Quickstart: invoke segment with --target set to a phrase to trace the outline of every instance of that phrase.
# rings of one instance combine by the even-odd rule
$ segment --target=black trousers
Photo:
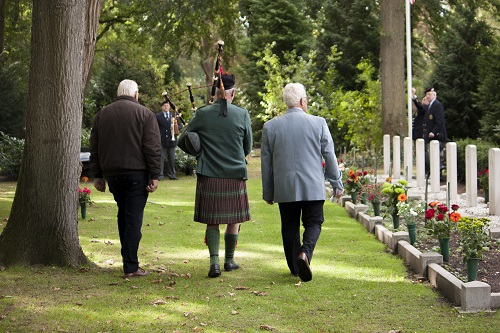
[[[146,174],[130,174],[111,177],[107,178],[110,191],[113,195],[118,207],[118,215],[117,213],[119,235],[120,239],[124,273],[131,273],[137,271],[139,266],[138,255],[138,248],[142,235],[141,231],[143,220],[143,215],[148,196],[146,188],[150,177]]]
[[[279,203],[280,214],[281,218],[281,228],[284,250],[287,264],[292,274],[298,274],[298,268],[296,263],[296,259],[301,251],[307,255],[310,263],[311,261],[316,244],[321,232],[321,227],[324,220],[324,215],[323,211],[324,199],[317,201],[303,201],[284,203]],[[300,238],[300,224],[301,216],[304,229],[302,244]]]

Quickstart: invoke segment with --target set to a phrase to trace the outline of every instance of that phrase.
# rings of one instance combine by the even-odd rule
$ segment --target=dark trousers
[[[298,274],[299,271],[296,262],[296,260],[300,252],[304,252],[311,263],[315,246],[321,232],[321,227],[324,220],[323,208],[324,200],[318,201],[302,201],[286,203],[279,203],[280,214],[281,218],[281,228],[284,250],[287,264],[292,274]],[[300,238],[300,224],[302,214],[302,223],[304,230],[302,244]]]
[[[175,166],[175,159],[176,155],[175,154],[176,148],[175,146],[173,147],[162,147],[161,158],[161,164],[160,177],[165,176],[169,178],[174,178],[176,177]]]
[[[137,271],[139,266],[138,255],[138,248],[142,235],[141,231],[143,220],[143,214],[148,196],[146,188],[150,177],[146,174],[129,174],[117,176],[107,178],[110,191],[113,195],[118,207],[118,215],[117,213],[119,235],[120,239],[124,273],[131,273]]]

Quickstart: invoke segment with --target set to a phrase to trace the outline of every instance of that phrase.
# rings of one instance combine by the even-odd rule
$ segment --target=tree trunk
[[[7,224],[0,238],[0,263],[7,265],[32,265],[36,264],[69,266],[78,266],[89,263],[80,246],[78,236],[78,204],[79,158],[82,112],[83,91],[87,70],[84,66],[89,66],[89,62],[85,62],[86,18],[98,16],[100,5],[92,6],[100,0],[77,0],[73,1],[51,0],[33,0],[33,18],[28,110],[24,156],[10,216]]]
[[[381,62],[380,66],[381,70],[382,114],[382,124],[383,134],[407,136],[408,128],[406,115],[405,82],[405,70],[404,63],[405,55],[404,51],[405,21],[405,16],[404,11],[405,5],[404,1],[398,0],[381,0]]]

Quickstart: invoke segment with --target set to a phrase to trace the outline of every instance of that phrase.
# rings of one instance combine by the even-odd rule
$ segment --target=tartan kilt
[[[233,224],[245,222],[250,220],[250,215],[247,191],[246,186],[246,181],[242,179],[216,178],[198,175],[195,200],[194,215],[194,221],[206,224]]]

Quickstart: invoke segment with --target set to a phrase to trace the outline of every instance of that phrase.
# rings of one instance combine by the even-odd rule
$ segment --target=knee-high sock
[[[239,234],[226,234],[224,235],[225,247],[225,261],[226,263],[230,262],[234,262],[234,254],[236,245],[238,240]]]
[[[219,229],[213,228],[208,228],[206,231],[206,237],[207,245],[209,250],[210,258],[210,265],[217,264],[219,264],[219,257],[220,237],[220,233]]]

